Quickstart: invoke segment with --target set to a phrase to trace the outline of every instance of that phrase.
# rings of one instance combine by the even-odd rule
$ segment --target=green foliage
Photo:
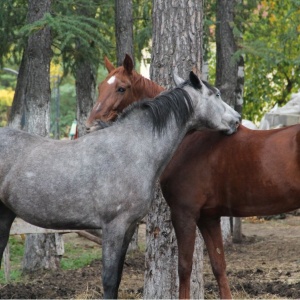
[[[300,86],[300,33],[300,0],[293,0],[280,2],[272,0],[249,0],[240,2],[235,7],[236,11],[233,29],[240,49],[235,56],[244,55],[246,76],[245,81],[244,106],[244,117],[253,120],[260,120],[262,115],[276,103],[283,104],[290,98],[290,94],[297,91]],[[51,26],[53,41],[54,62],[63,63],[64,71],[64,76],[74,72],[77,63],[83,57],[88,58],[93,64],[96,71],[102,65],[104,54],[115,62],[115,13],[114,1],[106,0],[91,1],[75,0],[52,1],[52,12],[34,24],[26,25],[27,0],[0,0],[0,66],[19,65],[25,37],[45,26]],[[136,60],[141,60],[141,49],[148,47],[152,32],[151,22],[152,6],[152,0],[133,0],[134,47]],[[205,12],[204,17],[205,33],[204,37],[205,59],[210,61],[210,81],[214,79],[215,57],[215,51],[211,46],[214,42],[215,10],[215,1],[209,0],[205,2]],[[61,123],[64,128],[71,123],[75,114],[75,96],[74,91],[70,92],[70,86],[64,80],[61,89]],[[1,86],[8,82],[1,73]]]
[[[7,1],[3,0],[0,0],[0,64],[0,68],[4,67],[4,62],[7,62],[19,64],[20,60],[20,53],[24,46],[24,39],[18,34],[21,27],[25,24],[26,20],[27,9],[28,5],[27,0],[11,0]]]
[[[245,7],[242,7],[244,13],[243,32],[244,30],[243,40],[240,44],[239,54],[245,54],[245,83],[244,106],[243,113],[245,118],[250,119],[254,121],[258,120],[277,103],[281,106],[289,100],[292,92],[296,92],[300,86],[300,78],[299,74],[300,68],[300,21],[299,0],[293,0],[280,3],[276,1],[269,0],[265,0],[258,3],[248,14],[245,23]]]
[[[277,103],[281,106],[289,100],[291,93],[296,92],[300,86],[300,25],[300,0],[294,0],[281,2],[270,0],[249,0],[245,1],[239,1],[235,8],[235,22],[232,24],[234,33],[239,49],[233,58],[237,58],[243,54],[245,61],[245,75],[244,98],[243,117],[259,123],[263,115],[267,112]],[[208,0],[205,4],[205,34],[204,39],[205,59],[210,63],[210,81],[214,80],[215,64],[215,49],[210,47],[215,41],[214,31],[215,25],[215,1]]]
[[[64,74],[74,73],[77,61],[80,61],[83,57],[89,60],[96,70],[100,62],[100,57],[108,54],[112,50],[111,37],[111,30],[110,23],[104,23],[100,18],[108,11],[100,7],[97,1],[89,1],[89,2],[77,0],[66,0],[62,2],[58,1],[54,2],[51,14],[47,14],[41,19],[32,24],[28,24],[22,27],[19,34],[23,36],[28,36],[46,26],[50,27],[52,32],[54,53],[56,58],[63,58]],[[111,9],[111,5],[107,5],[103,8]],[[106,4],[107,1],[100,1]]]

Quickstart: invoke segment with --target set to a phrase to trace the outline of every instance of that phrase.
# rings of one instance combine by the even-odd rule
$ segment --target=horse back
[[[161,177],[162,192],[170,206],[190,208],[194,213],[205,215],[227,215],[242,216],[275,213],[283,210],[287,211],[299,207],[300,185],[300,158],[299,154],[300,138],[300,124],[275,130],[250,130],[240,125],[239,131],[229,137],[217,132],[195,132],[186,136]],[[288,203],[283,207],[283,202]]]
[[[20,158],[25,157],[29,147],[35,147],[35,144],[43,139],[42,137],[36,136],[23,131],[13,129],[8,127],[3,127],[5,128],[0,128],[0,166],[8,165],[10,163],[15,163]]]

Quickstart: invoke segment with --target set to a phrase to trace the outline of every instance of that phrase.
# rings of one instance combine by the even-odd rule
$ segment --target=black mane
[[[187,81],[180,86],[173,89],[162,93],[153,99],[146,99],[134,103],[125,109],[118,119],[121,120],[127,116],[133,109],[138,108],[144,110],[148,110],[150,118],[152,121],[153,126],[153,130],[161,133],[165,127],[169,118],[173,115],[178,126],[181,126],[186,123],[190,116],[194,113],[194,109],[191,98],[187,92],[182,88],[186,85],[190,85],[191,84]]]

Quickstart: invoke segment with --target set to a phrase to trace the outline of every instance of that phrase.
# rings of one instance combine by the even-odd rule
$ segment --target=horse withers
[[[210,91],[192,71],[187,82],[175,76],[178,87],[161,95],[154,100],[147,100],[137,103],[125,111],[114,125],[102,130],[97,131],[73,141],[56,141],[9,128],[0,128],[0,258],[8,241],[10,227],[16,216],[34,225],[46,228],[61,229],[102,229],[103,233],[102,247],[103,251],[102,261],[103,265],[103,286],[105,298],[117,298],[126,251],[137,223],[146,215],[153,199],[156,182],[186,133],[192,129],[216,129],[229,134],[236,132],[240,116],[224,103],[219,95]]]
[[[238,217],[268,215],[290,211],[300,207],[300,125],[293,126],[275,130],[262,131],[250,130],[240,124],[238,132],[232,136],[228,137],[221,133],[206,131],[189,133],[183,140],[169,163],[160,177],[162,192],[171,210],[172,223],[175,227],[179,250],[179,297],[184,299],[190,297],[190,277],[192,266],[192,254],[194,250],[195,231],[196,227],[200,228],[203,237],[208,251],[213,272],[218,282],[220,297],[224,299],[231,298],[230,286],[226,274],[226,267],[220,223],[221,216],[234,216]],[[154,82],[148,85],[148,80],[139,74],[139,78],[131,88],[138,91],[143,85],[144,93],[152,93]],[[114,70],[114,77],[122,76],[122,81],[126,80],[123,68],[127,68],[129,58],[125,57],[123,67]],[[116,104],[114,90],[105,90],[110,96],[105,99],[112,107]],[[96,125],[95,129],[102,127],[102,123],[98,126],[97,120],[92,120]],[[103,101],[100,88],[98,102]],[[136,101],[140,100],[137,94]]]

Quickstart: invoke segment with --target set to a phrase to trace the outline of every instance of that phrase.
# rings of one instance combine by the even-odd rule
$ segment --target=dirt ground
[[[226,248],[226,256],[228,275],[234,298],[243,299],[272,299],[276,298],[295,299],[300,299],[300,217],[289,215],[286,219],[260,222],[244,221],[242,227],[244,237],[242,244],[235,244]],[[0,286],[0,299],[15,299],[93,299],[102,297],[101,276],[101,262],[96,260],[90,265],[81,269],[73,271],[46,272],[26,277],[23,283],[13,283]],[[144,261],[143,253],[137,252],[127,256],[119,296],[121,298],[142,298]],[[206,253],[205,254],[204,269],[205,299],[218,298],[216,283],[213,277]],[[74,234],[68,238],[74,239],[74,243],[87,243],[85,240]],[[140,238],[143,238],[143,230],[140,230]]]

